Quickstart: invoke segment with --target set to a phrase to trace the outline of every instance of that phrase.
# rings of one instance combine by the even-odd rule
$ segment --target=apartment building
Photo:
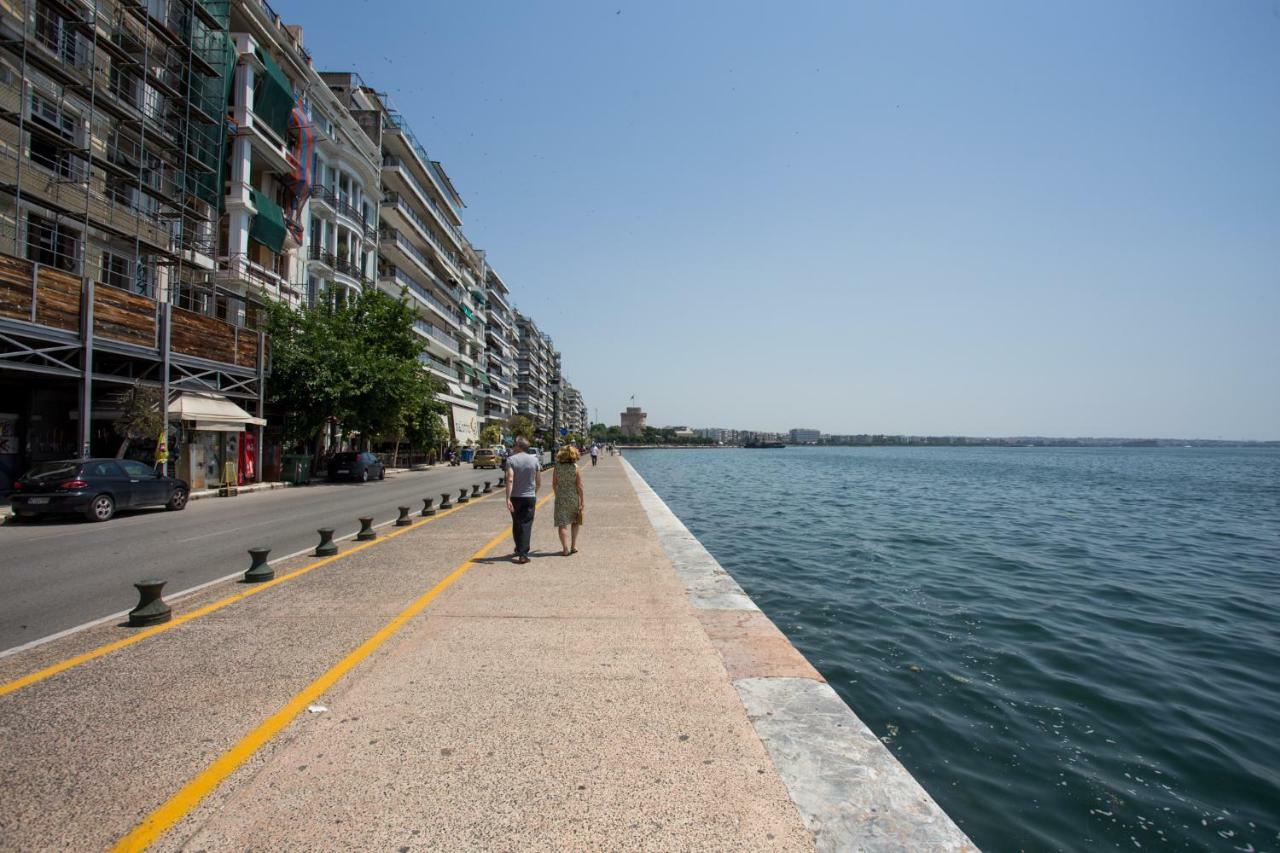
[[[485,397],[482,421],[486,423],[503,423],[516,413],[515,395],[517,376],[516,370],[518,347],[513,313],[509,302],[510,290],[493,267],[487,267],[485,281],[486,307],[485,341],[487,374],[489,382]]]
[[[567,429],[572,434],[586,435],[590,426],[586,408],[581,392],[567,381],[563,381],[561,386],[560,415],[560,426]]]
[[[211,471],[215,486],[231,462],[240,481],[257,478],[262,466],[262,401],[267,343],[259,331],[244,326],[244,308],[218,286],[218,226],[227,161],[225,120],[236,64],[229,3],[197,0],[145,4],[120,0],[76,3],[59,0],[0,0],[0,400],[0,490],[22,469],[39,461],[88,454],[114,454],[120,442],[112,427],[121,391],[137,382],[156,387],[168,398],[170,454],[197,485]],[[217,444],[217,452],[207,458],[196,451]]]
[[[514,312],[517,346],[517,379],[515,395],[516,413],[531,418],[537,430],[550,429],[552,416],[551,381],[555,378],[553,357],[554,351],[550,338],[540,331],[533,319],[518,311]]]

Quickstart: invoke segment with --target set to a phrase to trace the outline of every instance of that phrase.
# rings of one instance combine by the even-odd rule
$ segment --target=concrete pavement
[[[794,690],[770,698],[771,685],[802,682],[819,691],[826,685],[763,615],[752,608],[701,607],[733,588],[714,576],[695,592],[696,548],[659,531],[619,459],[584,469],[587,519],[577,556],[560,557],[548,504],[537,513],[533,563],[518,567],[505,558],[509,520],[498,494],[183,624],[0,697],[0,778],[6,779],[0,816],[0,849],[102,848],[143,826],[132,842],[167,850],[316,849],[673,849],[692,850],[837,849],[813,811],[834,785],[880,786],[887,777],[890,814],[861,814],[861,826],[875,829],[887,816],[908,822],[928,796],[899,787],[876,755],[862,778],[824,773],[826,757],[813,741],[813,708],[839,722],[838,709],[794,703]],[[123,629],[103,625],[0,661],[0,683],[123,636]],[[958,836],[924,832],[920,849],[968,849]],[[890,849],[905,836],[869,833],[860,849]],[[188,612],[233,590],[211,587],[182,605]],[[833,808],[876,799],[836,790]],[[920,812],[919,823],[937,822],[937,814]],[[808,735],[792,724],[807,719]]]

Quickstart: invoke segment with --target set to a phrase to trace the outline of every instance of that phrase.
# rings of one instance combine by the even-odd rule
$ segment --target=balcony
[[[460,249],[467,244],[461,232],[449,219],[448,215],[440,207],[432,197],[413,176],[404,161],[392,155],[384,155],[382,163],[384,169],[393,170],[395,174],[399,176],[422,203],[431,210],[434,216],[441,226],[454,240]]]
[[[457,254],[445,247],[431,230],[430,226],[419,216],[405,197],[393,191],[384,192],[382,201],[384,206],[399,214],[416,233],[435,250],[446,270],[461,279],[462,274],[459,268],[460,260]]]
[[[377,239],[378,230],[375,223],[368,220],[360,209],[333,189],[322,185],[317,185],[312,187],[310,194],[311,200],[318,201],[332,210],[339,216],[346,219],[365,235],[367,239],[373,240]]]
[[[388,265],[382,270],[380,277],[385,281],[389,281],[408,290],[413,297],[431,309],[446,322],[457,328],[461,322],[461,316],[457,311],[435,297],[421,284],[403,271],[392,265]]]
[[[447,350],[449,354],[455,357],[459,356],[459,348],[456,340],[452,337],[421,319],[414,319],[414,329],[427,338],[429,343],[433,342]]]

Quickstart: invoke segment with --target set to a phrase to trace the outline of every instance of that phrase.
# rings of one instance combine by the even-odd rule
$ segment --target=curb
[[[733,687],[819,851],[978,851],[976,846],[769,619],[625,459],[622,465],[708,636],[720,654]]]

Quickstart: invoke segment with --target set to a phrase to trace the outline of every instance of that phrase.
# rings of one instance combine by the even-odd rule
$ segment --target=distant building
[[[675,437],[680,438],[692,438],[696,435],[695,431],[687,426],[674,426],[667,428],[671,430]]]
[[[631,406],[620,414],[620,423],[622,434],[628,437],[641,437],[646,426],[647,414],[639,407]]]
[[[790,441],[797,444],[811,443],[815,443],[819,441],[821,437],[820,431],[815,429],[798,428],[794,428],[789,431]]]

